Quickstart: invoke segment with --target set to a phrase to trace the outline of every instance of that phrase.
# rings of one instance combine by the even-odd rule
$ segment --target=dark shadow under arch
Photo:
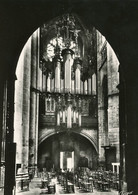
[[[95,140],[93,140],[95,139],[91,137],[87,134],[83,132],[78,132],[71,130],[70,134],[71,133],[73,133],[78,134],[84,137],[91,142],[91,143],[94,147],[97,153],[98,153],[98,147]],[[54,135],[59,134],[59,132],[55,132],[54,128],[52,133],[51,131],[49,134],[45,134],[42,138],[41,136],[41,140],[39,141],[39,145],[43,142],[48,138]],[[64,129],[63,131],[60,131],[60,133],[65,133]]]
[[[53,163],[55,166],[55,168],[59,167],[60,157],[60,152],[73,152],[74,150],[75,155],[74,159],[74,163],[75,169],[78,168],[79,164],[81,167],[82,165],[83,164],[79,163],[79,159],[82,159],[82,162],[85,158],[86,159],[90,162],[87,162],[87,166],[85,166],[93,169],[93,170],[97,168],[98,158],[98,154],[92,142],[82,135],[74,133],[75,132],[72,132],[68,133],[64,131],[62,132],[53,134],[48,137],[40,144],[39,143],[38,152],[38,167],[41,168],[45,166],[45,162],[47,161]],[[56,151],[55,152],[55,153],[52,152]]]

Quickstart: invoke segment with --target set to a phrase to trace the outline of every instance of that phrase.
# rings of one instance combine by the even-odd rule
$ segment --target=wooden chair
[[[67,193],[74,193],[75,192],[74,188],[74,184],[70,183],[72,182],[67,182],[67,190],[66,188]]]
[[[55,184],[51,184],[53,183],[49,184],[48,185],[48,194],[54,194],[56,191]]]

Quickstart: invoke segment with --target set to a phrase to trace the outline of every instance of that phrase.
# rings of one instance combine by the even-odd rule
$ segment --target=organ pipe
[[[62,111],[60,111],[60,118],[62,118]]]
[[[84,94],[87,94],[88,89],[87,88],[88,83],[86,79],[84,82]]]
[[[71,109],[71,119],[73,122],[73,109]]]
[[[54,87],[55,79],[53,78],[51,78],[51,86],[49,87],[51,87],[50,91],[53,92],[54,92]]]
[[[83,85],[83,81],[80,81],[81,85],[81,92],[79,93],[83,94],[84,92]]]
[[[81,71],[81,61],[78,59],[76,59],[75,62],[75,82],[76,94],[80,94],[80,90],[81,86],[79,85],[81,85],[80,81]]]
[[[57,126],[60,126],[60,112],[58,110],[57,115]]]
[[[70,92],[71,94],[71,72],[73,63],[73,59],[72,57],[73,51],[69,49],[66,49],[62,51],[63,58],[64,64],[64,78],[65,88],[65,92]]]
[[[75,83],[74,80],[70,81],[72,82],[71,85],[71,91],[73,95],[75,90],[75,85],[74,87]]]
[[[65,110],[63,110],[62,117],[62,122],[65,123]]]
[[[46,77],[43,73],[42,75],[43,79],[42,78],[43,83],[42,87],[43,86],[42,92],[43,90],[45,93],[46,89]]]
[[[70,103],[67,109],[67,128],[72,128],[72,123],[71,110],[71,106]]]
[[[56,59],[55,66],[55,92],[58,92],[59,94],[60,90],[60,74],[61,66],[60,59]]]
[[[76,111],[74,109],[73,114],[73,123],[76,123]]]
[[[60,87],[61,85],[60,92],[63,93],[64,91],[64,79],[61,79],[60,82]]]
[[[79,112],[79,117],[78,115],[79,119],[78,117],[79,121],[79,127],[81,127],[81,112]]]
[[[52,91],[50,90],[51,80],[51,75],[52,74],[48,73],[47,80],[47,92],[48,92]]]
[[[76,111],[76,119],[78,119],[78,111]]]
[[[75,82],[76,90],[76,94],[80,94],[80,71],[78,67],[75,72]]]
[[[91,95],[91,90],[92,86],[91,82],[91,78],[88,78],[88,94]]]

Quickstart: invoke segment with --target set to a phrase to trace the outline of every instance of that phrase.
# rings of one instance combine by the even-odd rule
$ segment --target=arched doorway
[[[93,145],[87,139],[82,136],[78,134],[72,133],[63,132],[51,136],[45,140],[39,145],[38,154],[38,166],[40,169],[45,168],[47,168],[47,170],[54,168],[56,170],[62,169],[63,170],[71,169],[75,171],[76,170],[80,167],[85,167],[89,168],[92,170],[98,169],[97,168],[98,161],[97,163],[98,156]]]
[[[28,169],[32,169],[36,174],[38,154],[38,137],[41,139],[52,132],[58,133],[62,131],[66,132],[75,131],[82,136],[94,139],[95,143],[98,147],[99,156],[98,163],[104,169],[110,170],[105,162],[105,156],[103,148],[109,145],[119,148],[119,133],[118,114],[113,118],[114,108],[110,108],[110,114],[107,106],[99,107],[106,103],[102,99],[104,99],[107,92],[107,85],[104,91],[105,86],[103,77],[103,73],[108,76],[106,84],[111,85],[108,89],[108,99],[112,105],[115,96],[117,102],[114,104],[118,106],[118,94],[116,87],[118,83],[117,71],[118,67],[118,61],[112,49],[103,36],[93,27],[90,29],[86,29],[77,16],[73,14],[65,14],[53,20],[49,23],[44,25],[35,31],[26,44],[20,57],[17,68],[17,75],[18,79],[15,88],[20,90],[21,95],[15,93],[15,122],[15,140],[17,143],[17,161],[21,166],[23,173]],[[59,164],[61,169],[69,168],[69,162],[77,166],[74,159],[78,155],[74,150],[70,152],[70,149],[63,151],[63,148],[69,148],[64,145],[59,153]],[[41,164],[40,167],[44,166],[49,170],[51,170],[52,159],[50,155],[49,151],[45,151],[46,155],[45,163]],[[84,155],[76,158],[81,160],[79,166],[84,165],[88,167],[90,160]],[[108,130],[108,122],[113,123],[115,119],[115,126],[111,126]],[[112,163],[117,162],[115,157],[113,161],[108,162],[112,169]],[[116,150],[115,156],[119,157],[119,150]],[[55,161],[52,166],[55,167]],[[73,166],[71,164],[70,170]],[[101,85],[103,89],[101,91]]]

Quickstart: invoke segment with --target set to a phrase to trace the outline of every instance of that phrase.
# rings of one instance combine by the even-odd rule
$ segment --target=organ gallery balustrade
[[[51,115],[49,116],[45,115],[41,115],[39,123],[40,127],[51,127],[51,128],[55,126],[56,126],[56,115]],[[80,129],[83,128],[97,128],[97,118],[86,116],[82,116],[82,121]],[[79,125],[75,123],[72,122],[72,129],[79,129]],[[66,129],[66,124],[62,122],[62,119],[60,122],[60,127],[62,127],[62,129]]]

